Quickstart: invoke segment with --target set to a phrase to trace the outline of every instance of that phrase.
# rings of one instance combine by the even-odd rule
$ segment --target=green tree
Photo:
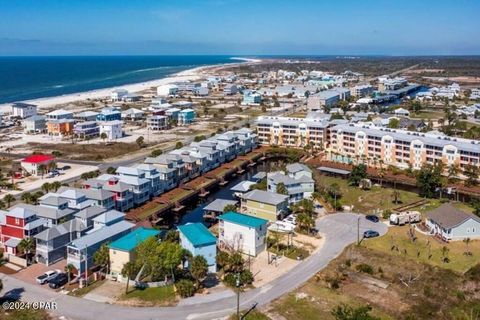
[[[175,281],[175,271],[177,267],[181,264],[183,255],[183,248],[178,243],[168,242],[161,242],[158,248],[157,253],[160,259],[161,259],[162,267],[166,270],[170,271],[173,281]]]
[[[233,211],[234,212],[238,211],[237,210],[237,206],[234,204],[228,204],[230,205],[226,205],[223,209],[224,214],[225,213]]]
[[[51,184],[49,182],[45,182],[41,187],[42,190],[46,193],[48,193],[51,189]]]
[[[195,281],[197,289],[198,288],[199,288],[201,283],[206,276],[207,276],[208,270],[208,265],[206,260],[203,256],[199,255],[193,257],[190,261],[189,266],[189,270],[192,277]]]
[[[466,182],[465,180],[465,185],[468,186],[473,186],[477,184],[478,182],[477,180],[479,176],[479,171],[480,173],[479,167],[473,164],[467,164],[464,168],[464,174],[467,178]]]
[[[185,279],[182,279],[176,283],[175,286],[179,294],[182,298],[185,298],[193,296],[195,292],[195,288],[193,282],[189,280]]]
[[[302,230],[306,230],[308,234],[314,226],[315,224],[315,222],[313,218],[307,214],[302,212],[303,213],[298,214],[297,217],[297,224],[299,229]]]
[[[279,183],[278,183],[276,187],[276,192],[279,194],[284,195],[288,195],[288,190],[283,182]]]
[[[179,142],[176,143],[175,148],[175,149],[179,149],[183,147],[183,143],[179,141]]]
[[[104,244],[94,253],[93,258],[95,264],[102,267],[102,268],[106,268],[106,272],[108,275],[109,271],[109,265],[110,261],[109,256],[109,251],[108,244]]]
[[[18,245],[18,249],[27,256],[26,257],[27,262],[29,262],[31,253],[35,251],[35,241],[32,239],[34,238],[23,238]]]
[[[106,171],[108,175],[109,174],[113,174],[112,175],[116,173],[116,168],[114,167],[108,167]]]
[[[144,145],[144,137],[142,136],[141,136],[136,139],[136,143],[141,149]]]
[[[34,201],[34,197],[30,192],[26,192],[21,195],[21,200],[26,203],[28,204],[32,204]]]
[[[362,180],[367,178],[367,167],[365,164],[361,163],[353,167],[348,179],[350,185],[352,185],[359,186],[359,185],[361,181]]]
[[[159,156],[164,152],[160,149],[156,149],[152,150],[152,151],[150,155],[152,157],[157,157]]]
[[[125,263],[122,268],[121,273],[123,277],[127,278],[126,290],[125,291],[126,295],[128,293],[129,283],[129,282],[136,272],[137,270],[137,268],[134,262],[130,261],[126,263]]]
[[[68,283],[70,283],[71,279],[71,277],[74,267],[72,264],[67,264],[66,266],[65,264],[64,271],[65,271],[67,275]]]
[[[216,262],[220,270],[221,269],[228,268],[228,267],[230,263],[230,254],[227,252],[223,251],[219,251],[216,256]]]
[[[416,184],[420,191],[420,195],[427,198],[432,198],[435,194],[436,190],[442,185],[441,178],[441,174],[442,170],[440,165],[433,166],[429,164],[425,164],[417,173],[416,180]]]
[[[173,242],[179,242],[179,232],[175,230],[169,230],[166,234],[164,240],[164,241]]]
[[[395,129],[399,128],[400,127],[400,123],[399,119],[395,118],[391,118],[389,121],[388,126],[388,128]]]
[[[0,199],[0,209],[6,209],[6,205],[4,201]]]
[[[334,206],[336,210],[337,208],[337,198],[341,196],[341,191],[340,186],[336,183],[334,183],[330,185],[328,189],[328,193],[333,197],[334,197]]]
[[[331,313],[336,320],[379,320],[381,319],[370,315],[371,307],[369,306],[363,306],[356,308],[354,308],[345,304],[341,304],[333,309]]]
[[[108,137],[108,136],[106,132],[102,132],[100,135],[100,137],[103,141],[105,145],[106,140]]]
[[[16,201],[14,196],[10,194],[6,194],[3,199],[7,204],[7,207],[10,207],[12,202]]]

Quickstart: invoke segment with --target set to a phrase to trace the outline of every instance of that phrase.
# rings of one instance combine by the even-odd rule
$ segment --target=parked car
[[[366,217],[365,218],[370,221],[375,223],[379,222],[379,220],[378,216],[374,215],[366,215]]]
[[[289,223],[295,225],[296,225],[296,217],[294,215],[290,215],[284,219],[283,218],[283,222]]]
[[[56,289],[63,286],[64,285],[68,282],[68,278],[66,273],[60,273],[55,277],[49,281],[49,287],[53,289]]]
[[[62,170],[66,170],[71,169],[71,166],[67,165],[64,166],[60,169]]]
[[[54,278],[59,274],[59,271],[57,270],[50,270],[41,275],[36,278],[36,282],[39,284],[43,285],[43,284],[47,283]]]
[[[379,233],[377,231],[373,230],[368,230],[366,231],[365,231],[363,235],[365,239],[366,238],[370,238],[377,237],[379,236]]]

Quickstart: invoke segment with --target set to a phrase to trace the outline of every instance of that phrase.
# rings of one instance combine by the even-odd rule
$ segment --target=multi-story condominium
[[[103,122],[108,121],[112,121],[121,120],[121,111],[118,110],[114,108],[108,107],[107,108],[103,108],[97,116],[97,121],[101,121]]]
[[[123,122],[120,120],[114,120],[116,121],[112,121],[102,122],[100,124],[100,134],[101,136],[104,132],[107,136],[107,140],[112,141],[120,138],[123,137],[123,128],[122,130]]]
[[[242,153],[246,153],[251,151],[255,148],[257,147],[257,135],[247,128],[243,128],[232,132],[236,136],[237,146],[237,152]]]
[[[379,90],[382,91],[393,91],[407,86],[408,85],[408,81],[404,78],[400,77],[392,78],[385,77],[381,77],[380,79],[379,77]]]
[[[47,131],[46,119],[45,116],[35,115],[34,115],[23,120],[23,122],[24,132],[28,134],[43,133]]]
[[[177,186],[179,181],[178,174],[179,170],[176,166],[173,160],[169,159],[167,155],[161,155],[157,157],[150,157],[145,160],[145,164],[152,165],[156,167],[158,172],[161,183],[162,189],[165,191],[171,190]]]
[[[69,119],[73,119],[73,113],[69,111],[62,109],[58,109],[46,114],[47,120],[54,120]]]
[[[480,165],[480,141],[471,140],[424,133],[411,132],[402,130],[387,129],[364,125],[342,124],[330,128],[330,137],[328,149],[331,160],[349,163],[362,160],[374,165],[383,162],[386,166],[391,165],[401,168],[406,168],[411,165],[413,169],[420,169],[424,163],[432,164],[442,161],[446,166],[457,165],[462,169],[468,164]]]
[[[159,131],[168,129],[168,117],[166,116],[159,115],[155,115],[147,118],[147,128],[150,130],[155,131]]]
[[[325,130],[330,123],[322,119],[300,118],[277,117],[267,116],[261,116],[256,120],[258,140],[260,144],[285,146],[294,147],[304,147],[307,145],[312,145],[318,147],[323,147],[326,137]]]
[[[99,136],[100,132],[100,129],[96,121],[86,121],[84,122],[75,123],[73,131],[80,139],[90,139]]]
[[[125,212],[134,207],[134,199],[132,188],[130,185],[120,180],[120,178],[116,176],[107,174],[104,174],[94,179],[90,179],[85,182],[83,186],[86,189],[102,189],[114,193],[115,209],[120,211]]]
[[[355,97],[360,98],[364,97],[369,96],[373,93],[374,89],[375,88],[371,85],[367,84],[363,85],[358,85],[350,89],[351,95]]]
[[[74,115],[74,119],[77,121],[96,121],[98,113],[99,112],[89,111],[86,111],[75,114]]]
[[[178,125],[187,125],[193,123],[193,122],[195,119],[196,114],[194,110],[192,109],[184,109],[180,111],[178,115]]]
[[[470,99],[477,100],[475,99],[480,99],[480,88],[472,88],[471,90]]]
[[[160,174],[156,167],[152,165],[144,164],[140,164],[136,166],[137,169],[144,173],[144,177],[148,180],[150,181],[150,193],[152,197],[157,196],[162,193],[163,193],[164,190],[162,182],[160,178]]]
[[[307,100],[307,106],[309,110],[313,111],[318,110],[322,110],[324,106],[325,107],[331,107],[337,104],[340,100],[340,93],[334,90],[325,90],[327,91],[322,91],[310,95]]]
[[[152,197],[151,190],[152,181],[151,181],[145,177],[145,172],[135,167],[118,167],[116,172],[120,180],[121,181],[131,186],[134,196],[133,200],[135,205],[140,205],[146,202]],[[160,182],[158,180],[157,184]]]
[[[32,104],[17,102],[19,103],[13,103],[11,107],[12,111],[12,116],[14,117],[18,117],[23,119],[31,117],[37,115],[37,106]]]

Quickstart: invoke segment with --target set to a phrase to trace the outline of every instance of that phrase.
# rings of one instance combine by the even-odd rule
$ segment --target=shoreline
[[[242,62],[237,62],[217,64],[200,66],[174,73],[163,78],[111,87],[103,88],[80,92],[72,93],[56,96],[47,97],[25,100],[20,101],[37,105],[37,110],[47,109],[58,105],[62,105],[70,103],[92,99],[100,99],[109,97],[112,91],[116,89],[125,89],[129,91],[129,93],[137,93],[151,88],[157,86],[169,84],[180,81],[195,81],[201,78],[208,70],[221,67],[239,64],[258,63],[263,60],[255,59],[236,57],[232,57],[231,60],[238,60]],[[12,103],[4,103],[0,105],[0,113],[6,114],[11,112],[10,108]]]

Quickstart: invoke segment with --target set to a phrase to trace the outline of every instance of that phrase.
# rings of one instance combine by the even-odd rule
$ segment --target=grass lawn
[[[26,309],[22,310],[20,309],[5,311],[2,307],[0,310],[0,319],[5,320],[49,320],[53,318],[49,316],[49,314],[44,310],[40,310]]]
[[[167,286],[163,287],[156,287],[141,289],[134,289],[123,295],[120,299],[123,300],[136,300],[140,302],[145,303],[145,301],[148,305],[165,306],[171,306],[175,305],[176,301],[175,291],[173,286]]]
[[[81,288],[69,293],[69,295],[77,297],[82,297],[84,296],[91,291],[101,286],[106,280],[100,280],[98,281],[97,281],[88,285],[88,286]]]
[[[369,190],[363,190],[357,187],[351,186],[348,185],[348,181],[345,179],[321,175],[319,183],[327,187],[334,183],[339,185],[342,195],[339,199],[343,205],[349,206],[353,205],[354,207],[353,211],[362,213],[369,214],[378,209],[383,210],[391,209],[406,204],[415,202],[424,199],[416,193],[402,190],[398,190],[400,193],[400,204],[394,204],[392,200],[393,189],[376,186],[373,187]],[[423,210],[429,210],[433,208],[423,208]],[[416,208],[416,210],[420,210],[422,208]],[[436,202],[433,199],[432,202]]]
[[[422,119],[429,120],[433,120],[438,119],[444,117],[444,113],[443,112],[433,111],[435,112],[423,111],[416,114],[417,113],[413,113],[409,116],[412,118]]]
[[[464,254],[467,249],[466,243],[460,241],[456,241],[448,243],[443,243],[431,237],[415,232],[417,240],[413,243],[408,235],[409,226],[396,226],[389,228],[388,232],[385,236],[363,241],[361,245],[371,249],[377,250],[385,253],[406,258],[462,273],[466,272],[469,269],[480,262],[480,240],[472,241],[469,245],[469,251],[473,252],[472,257]],[[449,249],[448,256],[451,262],[447,263],[442,262],[442,247],[446,246]],[[391,250],[393,245],[397,246],[399,250]]]

